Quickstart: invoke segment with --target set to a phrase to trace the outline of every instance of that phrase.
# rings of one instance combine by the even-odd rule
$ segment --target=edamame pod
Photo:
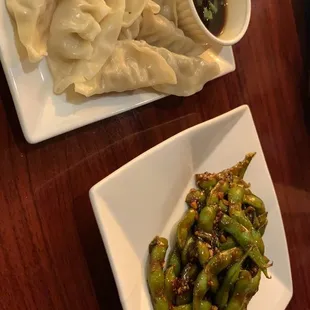
[[[250,272],[246,270],[244,270],[240,272],[239,280],[237,281],[231,297],[229,301],[225,310],[238,310],[243,309],[246,304],[246,297],[249,291],[250,286],[252,281],[252,278]]]
[[[196,210],[200,208],[200,207],[204,207],[206,202],[206,197],[204,192],[200,190],[195,189],[191,189],[187,196],[186,195],[186,200],[185,200],[189,207],[190,207]]]
[[[210,289],[210,281],[220,272],[241,258],[243,251],[239,248],[234,248],[229,250],[222,252],[214,256],[200,273],[197,278],[194,288],[193,301],[193,310],[200,310],[200,304],[208,290]]]
[[[232,248],[237,246],[237,244],[235,240],[230,236],[229,235],[226,239],[226,241],[222,243],[219,243],[219,247],[220,251],[224,251]]]
[[[196,241],[194,236],[190,236],[187,240],[184,247],[182,251],[181,258],[183,266],[185,266],[192,258],[193,249],[196,245]]]
[[[147,278],[148,284],[152,299],[155,310],[169,310],[169,305],[164,292],[165,284],[165,280],[163,268],[166,252],[168,247],[168,243],[167,239],[159,237],[155,237],[153,241],[149,244],[149,254],[150,252],[149,261],[149,269]]]
[[[180,252],[177,246],[175,246],[170,255],[168,260],[167,267],[168,268],[171,266],[175,267],[174,268],[174,272],[177,277],[180,275],[181,269],[181,257]]]
[[[258,215],[261,215],[265,213],[266,212],[264,202],[260,198],[253,194],[246,194],[243,199],[243,203],[247,204],[255,208],[256,211]]]
[[[186,213],[185,215],[178,225],[177,232],[177,243],[180,250],[184,250],[183,249],[190,234],[191,229],[198,215],[197,211],[193,209],[189,209]]]
[[[177,278],[174,271],[174,268],[175,267],[171,266],[165,270],[165,295],[169,304],[173,304],[175,299],[175,289]]]
[[[242,179],[244,176],[247,169],[249,165],[256,153],[248,153],[243,160],[239,162],[235,165],[230,168],[224,170],[217,175],[219,175],[223,178],[225,175],[230,174],[234,176],[236,176]]]
[[[230,291],[233,286],[238,279],[240,271],[241,271],[242,265],[244,261],[248,255],[249,250],[238,262],[231,266],[227,272],[222,284],[219,290],[216,295],[215,299],[215,303],[219,306],[220,309],[223,309],[226,305],[228,301]]]
[[[229,187],[229,185],[227,181],[219,181],[213,189],[211,190],[209,198],[207,200],[207,205],[201,211],[199,215],[198,222],[197,227],[198,225],[198,228],[208,233],[211,233],[213,229],[214,222],[219,207],[220,195],[226,193]]]
[[[196,244],[197,251],[198,257],[199,262],[202,267],[203,267],[208,263],[210,256],[208,244],[200,240],[198,240]]]
[[[266,259],[261,253],[258,248],[254,239],[250,231],[236,221],[230,217],[224,214],[223,213],[220,222],[220,228],[227,232],[231,234],[244,250],[246,251],[251,248],[249,255],[251,258],[258,266],[263,272],[266,277],[269,278],[267,271],[267,268],[271,266],[270,264],[266,263]]]

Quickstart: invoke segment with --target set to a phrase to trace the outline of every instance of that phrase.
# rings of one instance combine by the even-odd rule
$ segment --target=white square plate
[[[157,235],[163,236],[171,240],[175,233],[175,225],[180,219],[187,208],[184,201],[186,194],[194,185],[194,174],[202,171],[217,172],[234,164],[241,159],[249,152],[257,152],[244,178],[251,183],[253,191],[263,199],[269,214],[269,223],[264,238],[267,256],[274,262],[274,266],[268,270],[272,276],[272,280],[262,279],[259,292],[254,297],[249,306],[249,310],[284,310],[292,296],[292,283],[288,250],[279,206],[270,175],[268,170],[250,111],[247,106],[242,106],[228,113],[184,131],[156,146],[130,162],[94,186],[90,191],[90,197],[99,228],[107,251],[117,285],[122,305],[125,310],[147,310],[152,308],[147,287],[145,270],[148,254],[148,246],[151,240]]]
[[[53,92],[53,85],[52,78],[45,59],[38,65],[29,63],[23,55],[25,52],[18,40],[14,38],[14,30],[3,0],[0,3],[0,58],[12,95],[23,132],[28,143],[36,143],[105,118],[112,116],[159,99],[165,96],[159,93],[143,90],[117,94],[111,94],[104,96],[96,96],[90,99],[86,99],[79,95],[68,97],[65,94],[56,96]],[[220,66],[220,74],[214,78],[224,75],[235,70],[235,64],[231,46],[216,50],[210,50],[206,53],[215,58]],[[20,46],[18,55],[16,46]]]

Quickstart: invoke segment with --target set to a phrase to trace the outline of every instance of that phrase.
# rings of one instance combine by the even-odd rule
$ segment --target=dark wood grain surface
[[[76,310],[93,309],[121,309],[114,281],[88,197],[88,191],[91,186],[139,154],[180,131],[244,104],[248,104],[251,108],[279,200],[285,226],[290,253],[294,286],[294,296],[288,309],[310,310],[310,139],[309,135],[310,105],[307,95],[307,75],[306,28],[302,1],[278,0],[254,0],[252,19],[248,32],[244,38],[234,49],[237,67],[235,72],[206,85],[203,91],[189,98],[169,97],[160,101],[100,122],[36,145],[28,145],[23,137],[3,72],[0,70],[0,293],[0,309]]]

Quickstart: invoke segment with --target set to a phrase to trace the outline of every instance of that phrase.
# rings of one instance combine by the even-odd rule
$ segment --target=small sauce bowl
[[[186,35],[198,43],[203,44],[216,44],[224,46],[230,46],[235,44],[242,39],[248,28],[251,14],[251,0],[226,0],[227,9],[224,27],[221,33],[217,37],[210,32],[201,19],[197,11],[193,0],[177,0],[178,27],[183,30]]]

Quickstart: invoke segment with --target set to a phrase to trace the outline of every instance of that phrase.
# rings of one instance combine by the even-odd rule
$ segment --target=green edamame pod
[[[244,187],[236,185],[235,185],[231,187],[228,192],[228,201],[229,201],[231,205],[237,205],[236,207],[239,209],[241,209],[242,204],[245,191]]]
[[[219,239],[217,235],[215,234],[208,233],[201,230],[197,230],[195,233],[195,235],[210,245],[212,249],[215,249],[219,247]]]
[[[151,294],[154,298],[163,294],[164,288],[164,276],[163,267],[165,256],[168,246],[168,241],[164,238],[156,237],[151,243],[149,247],[150,258],[149,261],[149,266],[148,283],[150,288]]]
[[[198,228],[206,232],[211,233],[213,229],[214,221],[215,220],[218,207],[217,205],[213,205],[211,206],[207,206],[202,209],[199,215],[198,224]]]
[[[209,288],[209,274],[206,273],[205,270],[202,270],[199,274],[195,282],[193,298],[193,310],[200,310],[200,304]]]
[[[204,269],[207,273],[208,272],[213,275],[216,275],[224,269],[240,259],[242,256],[243,252],[241,248],[236,247],[236,248],[221,252],[212,257],[212,258]]]
[[[234,176],[230,177],[230,181],[232,178],[231,184],[236,185],[238,185],[244,187],[245,191],[245,194],[249,194],[251,193],[250,188],[250,183],[248,183],[243,179],[237,176],[232,175]]]
[[[251,275],[249,271],[244,270],[240,272],[239,279],[236,283],[234,290],[225,310],[232,310],[243,309],[246,303],[246,297],[249,291],[249,288],[251,284],[252,280],[252,279]]]
[[[176,297],[176,305],[183,305],[192,302],[193,290],[193,286],[195,279],[196,279],[199,272],[199,267],[194,263],[188,263],[184,268],[181,274],[179,287],[178,294]]]
[[[149,250],[150,255],[149,258],[149,269],[147,279],[154,307],[155,310],[169,310],[169,305],[164,293],[165,281],[164,273],[163,268],[166,252],[168,247],[168,243],[167,239],[159,237],[155,237],[153,241],[150,243]]]
[[[257,216],[254,216],[253,225],[254,229],[258,230],[260,227],[260,226]]]
[[[183,249],[190,234],[191,228],[195,222],[196,218],[198,218],[198,214],[196,210],[192,209],[189,209],[186,213],[185,215],[178,225],[177,232],[177,243],[180,250],[184,250]]]
[[[200,240],[198,240],[196,244],[196,245],[198,256],[199,263],[200,263],[203,268],[207,263],[209,260],[210,256],[208,244]]]
[[[214,238],[212,234],[210,233],[208,233],[202,230],[196,230],[195,233],[196,236],[203,240],[211,245],[213,242],[213,238]]]
[[[181,258],[183,266],[185,266],[192,258],[193,249],[196,245],[196,240],[194,236],[190,236],[187,240],[184,247],[182,251]]]
[[[206,194],[208,194],[218,181],[216,174],[206,173],[202,173],[200,174],[196,174],[195,177],[197,186],[201,189],[204,190]]]
[[[263,272],[268,279],[269,277],[267,272],[267,268],[271,266],[267,262],[266,264],[266,259],[261,253],[258,248],[254,239],[250,231],[233,219],[223,213],[220,222],[220,228],[232,235],[237,242],[239,243],[242,248],[246,251],[251,248],[249,255],[251,258]]]
[[[210,310],[214,309],[215,310],[215,308],[213,308],[211,303],[208,301],[202,301],[200,305],[200,310]]]
[[[168,240],[165,238],[160,237],[156,236],[152,241],[149,246],[150,262],[150,264],[159,262],[159,263],[163,264],[165,259],[166,252],[168,247]]]
[[[228,205],[224,203],[225,202],[221,199],[219,202],[219,210],[225,213],[229,212],[228,211]]]
[[[192,302],[193,290],[192,288],[191,288],[186,291],[176,296],[176,304],[177,306],[186,305]]]
[[[216,185],[211,191],[208,199],[207,200],[207,205],[201,211],[199,215],[198,222],[198,228],[208,233],[211,233],[213,229],[214,222],[219,207],[220,193],[224,194],[228,190],[229,186],[227,181],[219,181]]]
[[[188,285],[192,285],[194,282],[199,272],[199,268],[200,269],[197,264],[193,263],[188,263],[184,268],[182,271],[181,275],[181,279],[183,286]]]
[[[154,299],[153,304],[154,310],[169,310],[169,305],[167,301],[165,296],[160,296],[162,297],[158,297]]]
[[[186,195],[186,200],[185,200],[189,207],[190,207],[194,209],[198,209],[201,207],[205,206],[206,201],[206,197],[204,192],[200,190],[196,189],[191,189],[187,196]]]
[[[219,253],[212,257],[209,262],[205,267],[199,274],[195,282],[193,298],[193,310],[200,310],[200,304],[208,290],[210,289],[210,280],[214,279],[218,273],[219,273],[230,265],[234,263],[235,261],[240,259],[243,253],[241,249],[237,248],[235,248]]]
[[[255,243],[257,246],[261,254],[264,254],[265,250],[264,242],[263,242],[261,234],[259,230],[252,229],[251,232],[251,234]]]
[[[249,218],[253,225],[254,218],[254,215],[256,215],[256,211],[254,207],[251,206],[247,206],[243,204],[244,208],[245,207],[244,211],[245,215]]]
[[[260,224],[258,216],[256,215],[256,211],[253,215],[253,225],[254,229],[255,229],[257,230],[260,226]]]
[[[264,213],[259,216],[258,215],[258,219],[259,225],[258,230],[261,236],[263,236],[265,232],[268,222],[268,217],[267,219],[268,213],[269,212],[266,212]]]
[[[216,275],[213,275],[209,281],[209,287],[210,291],[214,294],[216,294],[218,290],[220,285],[219,286],[219,281]]]
[[[222,243],[219,243],[219,247],[220,251],[224,251],[232,248],[237,246],[237,244],[235,240],[230,236],[229,235],[226,239],[226,241]]]
[[[243,178],[247,169],[253,158],[256,154],[256,153],[257,152],[247,153],[243,161],[240,162],[231,169],[235,172],[232,174],[239,176],[237,177]]]
[[[268,218],[268,212],[266,212],[262,214],[257,217],[257,218],[259,222],[259,226],[263,225],[264,224],[265,224],[268,219],[267,216]]]
[[[246,194],[243,199],[243,203],[247,204],[255,208],[256,211],[258,215],[261,215],[265,213],[266,212],[264,202],[260,198],[253,194]]]
[[[253,228],[251,221],[247,218],[243,210],[242,209],[242,204],[245,191],[244,187],[240,186],[234,186],[229,189],[228,194],[228,200],[230,204],[229,211],[229,215],[238,222],[244,226],[249,230]]]
[[[229,185],[228,181],[224,180],[220,180],[216,185],[211,191],[206,203],[207,206],[214,205],[218,205],[220,200],[220,197],[224,195],[229,189]]]
[[[233,174],[231,175],[236,176],[242,179],[249,165],[256,153],[248,153],[243,160],[239,162],[235,165],[230,168],[224,170],[218,174],[221,178],[228,174]]]
[[[241,271],[242,265],[244,261],[247,257],[249,253],[249,251],[247,251],[242,258],[238,262],[231,266],[227,272],[222,284],[219,290],[216,295],[215,300],[215,302],[218,306],[221,309],[225,307],[228,301],[230,291],[233,286],[238,279],[240,271]]]
[[[259,227],[258,231],[262,237],[265,233],[265,231],[268,223],[268,219],[267,218],[265,224],[264,224],[260,227]]]
[[[170,304],[174,303],[175,297],[175,289],[177,278],[174,271],[174,267],[172,266],[168,268],[167,267],[165,274],[165,295],[169,304],[172,305]]]
[[[230,216],[238,222],[249,230],[253,230],[254,228],[252,223],[248,216],[246,216],[246,214],[242,207],[243,198],[245,193],[245,189],[243,186],[235,185],[229,190],[228,195],[228,200],[230,204],[229,213]],[[255,210],[253,207],[253,211],[255,212]]]
[[[175,267],[174,268],[174,272],[177,277],[180,275],[181,269],[181,256],[179,250],[177,246],[175,246],[170,255],[168,260],[167,267],[168,268],[171,266]]]
[[[264,254],[264,244],[261,238],[261,237],[260,233],[255,230],[252,223],[246,215],[242,209],[242,204],[244,196],[244,192],[245,192],[244,188],[240,186],[233,186],[228,192],[228,201],[230,202],[229,215],[235,220],[249,230],[252,236],[255,243],[259,249],[262,254]]]

